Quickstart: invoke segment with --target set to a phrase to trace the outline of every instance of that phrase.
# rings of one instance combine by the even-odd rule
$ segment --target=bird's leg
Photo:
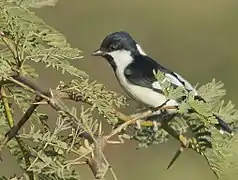
[[[167,102],[171,99],[167,99],[166,101],[159,106],[156,107],[152,109],[152,112],[155,112],[159,110],[166,110],[173,109],[178,110],[178,106],[166,106]]]
[[[169,100],[170,99],[167,100],[159,106],[156,107],[152,109],[152,112],[157,112],[155,111],[161,110],[161,108],[165,106]]]
[[[178,106],[164,106],[159,109],[164,110],[174,109],[177,110],[179,109]]]
[[[46,101],[40,101],[38,102],[34,102],[31,104],[42,105],[46,105],[50,104]]]

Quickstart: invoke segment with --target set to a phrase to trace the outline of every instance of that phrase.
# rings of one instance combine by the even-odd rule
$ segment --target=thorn
[[[123,141],[124,142],[118,141],[113,141],[109,140],[108,139],[107,144],[123,144],[125,142]]]
[[[158,131],[158,125],[156,121],[151,122],[153,123],[153,129],[154,131]]]
[[[141,125],[139,120],[136,120],[136,125],[139,130],[141,130]]]
[[[35,102],[31,104],[42,105],[48,105],[48,102],[44,101],[39,101],[41,102]]]
[[[178,158],[183,151],[185,149],[182,147],[180,147],[179,150],[177,150],[172,159],[167,167],[167,170],[171,167]]]
[[[98,133],[100,135],[102,135],[102,125],[101,121],[99,122]]]
[[[133,139],[132,138],[130,135],[126,134],[120,134],[122,135],[118,135],[118,138],[123,142],[124,142],[123,138],[129,140]]]
[[[118,135],[118,139],[120,139],[118,141],[114,140],[116,141],[111,140],[107,140],[106,143],[109,144],[123,144],[124,142],[123,137],[122,139],[123,135]]]
[[[118,139],[119,139],[121,143],[124,143],[123,136],[124,135],[118,135]]]
[[[49,89],[52,99],[54,96],[52,89],[51,88]]]

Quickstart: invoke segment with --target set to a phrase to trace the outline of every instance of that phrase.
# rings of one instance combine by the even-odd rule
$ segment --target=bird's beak
[[[98,49],[94,51],[93,50],[92,56],[102,56],[106,53],[102,51],[103,50]]]

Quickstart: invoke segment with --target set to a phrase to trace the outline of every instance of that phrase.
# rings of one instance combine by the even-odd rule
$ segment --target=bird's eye
[[[110,50],[116,50],[117,49],[117,45],[115,44],[111,44],[110,46]]]

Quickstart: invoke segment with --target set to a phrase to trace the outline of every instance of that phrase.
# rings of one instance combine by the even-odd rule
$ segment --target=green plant
[[[112,136],[138,141],[139,147],[146,147],[150,145],[167,141],[169,136],[172,136],[181,142],[181,146],[177,152],[171,163],[175,160],[184,148],[191,148],[206,158],[209,165],[218,178],[229,179],[235,179],[238,165],[236,148],[238,144],[236,134],[232,137],[220,134],[210,125],[215,123],[214,119],[209,118],[209,112],[215,112],[235,127],[238,118],[238,114],[231,102],[225,103],[221,99],[225,94],[222,83],[214,80],[210,83],[199,87],[198,91],[208,104],[194,100],[190,95],[179,109],[179,116],[168,122],[160,123],[151,121],[147,117],[153,113],[149,110],[131,115],[122,114],[118,109],[128,105],[125,97],[106,89],[105,86],[95,81],[90,81],[88,75],[84,72],[70,64],[71,60],[82,58],[81,51],[70,46],[64,36],[56,30],[46,24],[29,9],[55,4],[58,0],[0,0],[0,78],[1,97],[0,112],[0,127],[1,149],[8,148],[10,152],[17,160],[23,171],[21,178],[26,179],[80,179],[79,174],[74,170],[74,166],[80,164],[89,165],[96,179],[103,179],[109,169],[116,180],[116,176],[103,153],[104,147],[111,143],[123,143],[109,140]],[[45,89],[34,82],[38,79],[38,74],[30,63],[30,62],[43,63],[48,67],[57,69],[61,73],[69,73],[73,79],[69,82],[62,82],[54,89]],[[55,127],[50,127],[47,121],[48,116],[38,111],[37,107],[46,105],[57,113]],[[172,98],[179,98],[185,94],[180,88],[173,89],[170,84],[163,84],[165,93]],[[67,106],[63,103],[66,99],[83,103],[79,108]],[[103,135],[103,126],[101,121],[105,121],[113,127],[111,132]],[[12,117],[15,113],[14,104],[22,110],[22,117],[16,120]],[[29,131],[18,132],[26,121],[30,122],[31,127]],[[188,115],[187,109],[191,107],[200,113]],[[97,113],[102,116],[101,120],[96,119],[92,114]],[[163,74],[156,74],[158,79],[163,78]],[[128,133],[127,129],[133,129],[133,133]],[[191,132],[190,137],[185,132]],[[0,179],[9,179],[5,176]]]

